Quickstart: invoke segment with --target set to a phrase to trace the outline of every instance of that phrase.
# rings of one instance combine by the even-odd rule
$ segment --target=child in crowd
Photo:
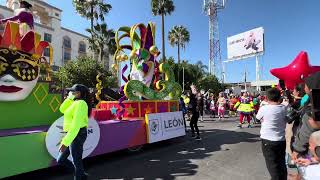
[[[215,113],[216,109],[215,102],[215,98],[213,94],[211,97],[210,104],[210,108],[211,116],[209,117],[214,118],[215,118]]]
[[[272,88],[267,91],[267,96],[268,104],[261,107],[258,112],[256,118],[261,121],[261,131],[260,129],[262,144],[262,150],[265,160],[267,168],[273,180],[287,180],[287,171],[285,159],[286,143],[285,138],[286,118],[287,110],[285,106],[281,104],[281,93],[278,89]]]

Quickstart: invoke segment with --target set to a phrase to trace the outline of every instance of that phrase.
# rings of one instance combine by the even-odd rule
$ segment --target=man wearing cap
[[[296,135],[295,140],[292,145],[293,151],[292,156],[292,160],[296,161],[297,160],[299,156],[303,156],[307,154],[309,145],[309,139],[311,134],[316,131],[320,130],[320,119],[313,119],[311,113],[312,113],[310,99],[311,89],[320,89],[320,72],[318,72],[313,74],[305,79],[305,91],[309,97],[307,102],[305,103],[304,108],[304,112],[302,118],[302,124]]]

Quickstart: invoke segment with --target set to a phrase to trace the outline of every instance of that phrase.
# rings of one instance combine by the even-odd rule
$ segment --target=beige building
[[[41,34],[43,40],[50,42],[54,50],[53,53],[53,69],[57,69],[57,66],[63,66],[67,61],[72,60],[81,55],[88,55],[90,56],[94,54],[89,50],[89,45],[87,40],[87,36],[69,29],[65,28],[61,25],[62,10],[58,8],[53,6],[42,0],[32,0],[31,2],[33,6],[32,10],[34,14],[35,24],[35,31]],[[14,15],[14,10],[19,8],[19,0],[7,0],[6,5],[0,5],[0,19],[10,17]],[[106,61],[107,63],[106,68],[110,67],[109,63],[110,56],[106,56]],[[44,51],[44,56],[49,56],[49,50]],[[4,28],[3,25],[0,25],[0,32],[1,34]]]

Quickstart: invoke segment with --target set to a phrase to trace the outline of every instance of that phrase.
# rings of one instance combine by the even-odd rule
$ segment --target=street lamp
[[[183,91],[184,93],[185,79],[185,66],[184,68],[186,61],[184,60],[182,61],[183,75]]]

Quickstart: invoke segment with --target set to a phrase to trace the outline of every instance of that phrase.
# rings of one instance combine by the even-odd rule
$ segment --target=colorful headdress
[[[48,42],[41,41],[41,36],[33,31],[28,31],[22,38],[19,31],[19,24],[14,22],[8,22],[6,24],[4,32],[2,36],[0,34],[0,76],[7,74],[13,74],[14,77],[23,81],[29,81],[33,80],[38,76],[39,70],[39,66],[42,62],[40,61],[44,58],[41,58],[45,48],[50,48],[50,59],[48,64],[52,65],[52,49]]]
[[[129,55],[137,54],[139,57],[140,53],[137,51],[144,49],[143,51],[143,55],[146,59],[146,55],[145,52],[147,52],[153,56],[150,56],[150,60],[154,60],[154,56],[155,56],[159,55],[159,51],[158,50],[155,46],[155,26],[153,23],[149,22],[147,27],[143,24],[142,23],[138,24],[135,25],[130,28],[131,27],[122,27],[117,31],[115,35],[115,39],[117,47],[117,50],[114,56],[114,58],[115,62],[128,60],[128,56],[124,55],[124,50],[131,50],[132,53]],[[123,44],[125,45],[120,44],[120,42],[126,40],[124,39],[129,38],[130,42],[130,44]],[[135,31],[138,29],[139,30],[139,34]],[[120,33],[124,33],[121,36]]]

